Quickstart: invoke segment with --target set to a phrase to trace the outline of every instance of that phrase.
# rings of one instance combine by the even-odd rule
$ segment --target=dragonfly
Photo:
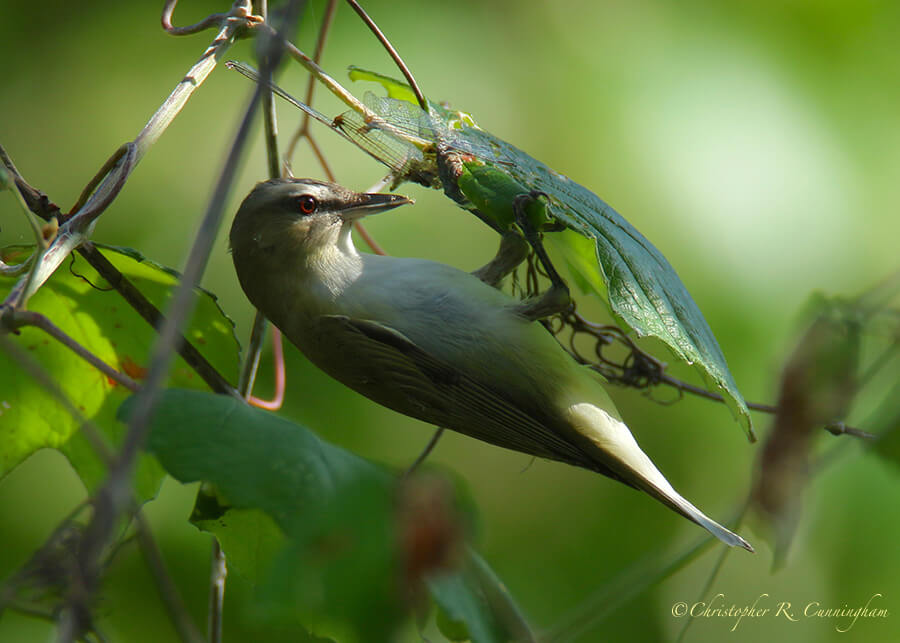
[[[671,264],[632,224],[593,192],[506,141],[479,127],[471,114],[422,98],[410,83],[357,67],[350,67],[350,80],[379,83],[387,95],[381,97],[368,90],[361,101],[295,46],[285,40],[287,51],[350,108],[331,118],[294,97],[273,83],[267,83],[272,91],[387,167],[392,190],[407,181],[443,191],[448,197],[502,235],[514,228],[531,231],[530,242],[545,236],[561,254],[576,284],[585,292],[593,292],[606,301],[616,321],[642,336],[653,336],[664,342],[679,359],[696,367],[709,388],[716,388],[752,442],[755,438],[747,406],[740,393],[713,332]],[[552,282],[562,282],[540,245],[532,244]],[[258,82],[264,82],[257,72],[243,63],[228,61],[227,66]]]

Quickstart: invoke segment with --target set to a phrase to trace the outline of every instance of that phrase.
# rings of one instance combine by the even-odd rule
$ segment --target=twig
[[[556,336],[566,327],[571,333],[566,349],[574,359],[601,374],[613,383],[640,389],[650,389],[661,384],[667,385],[682,393],[689,393],[712,401],[725,402],[722,395],[691,384],[666,373],[667,364],[639,348],[634,341],[617,326],[600,325],[586,319],[573,310],[548,322],[550,331]],[[595,351],[596,361],[585,358],[575,346],[575,338],[580,332],[596,339]],[[834,435],[847,435],[868,439],[872,435],[863,430],[837,423],[822,427]],[[604,357],[602,349],[616,340],[628,349],[629,353],[621,363]],[[526,277],[528,293],[536,292],[538,286],[537,275],[530,263]],[[772,414],[779,412],[776,405],[746,402],[748,408],[757,411]]]
[[[421,150],[433,148],[433,142],[425,138],[414,135],[397,127],[370,109],[324,70],[315,61],[289,41],[282,39],[282,43],[287,53],[305,68],[335,96],[348,107],[362,116],[368,126],[385,131],[398,139],[416,147]],[[292,98],[285,92],[283,96],[298,107],[315,118],[321,120],[339,134],[343,134],[342,130],[334,128],[331,121],[308,106]],[[249,77],[253,78],[253,70],[236,63],[231,65]],[[272,34],[272,28],[264,24],[259,28]],[[273,88],[279,93],[284,91],[277,88]]]
[[[203,640],[191,622],[177,588],[169,575],[138,503],[133,496],[129,494],[129,505],[135,517],[138,539],[156,582],[162,598],[182,639],[189,642],[195,642]],[[81,427],[82,431],[101,459],[108,467],[113,461],[114,457],[112,449],[106,444],[99,429],[76,408],[56,383],[34,359],[16,345],[0,336],[0,347],[16,360],[22,368],[46,390],[63,405]],[[49,549],[67,529],[76,515],[85,508],[86,502],[77,507],[60,523],[40,551]],[[23,611],[21,606],[15,605],[14,609]],[[4,606],[0,604],[0,612]],[[76,622],[70,621],[73,626]]]
[[[271,410],[277,410],[283,402],[285,377],[284,372],[284,363],[280,338],[280,333],[277,329],[272,333],[275,358],[276,393],[273,400],[264,400],[252,394],[260,358],[265,329],[267,325],[265,318],[258,310],[255,316],[248,349],[240,379],[240,393],[252,405]],[[272,90],[263,91],[264,137],[266,145],[269,179],[281,177],[281,163],[278,150],[277,137],[277,119]],[[259,56],[262,62],[263,80],[264,87],[271,87],[271,73],[274,68],[268,59],[274,53],[280,57],[283,53],[277,43],[281,38],[274,40],[270,37],[261,41]],[[284,26],[295,22],[299,3],[291,2],[276,32],[280,37],[284,30]],[[261,3],[261,12],[265,22],[268,18],[267,1]]]
[[[135,397],[132,414],[122,448],[106,482],[97,494],[97,510],[88,530],[90,547],[86,547],[88,568],[95,562],[100,549],[108,539],[112,524],[122,509],[122,498],[128,487],[136,456],[148,433],[153,412],[180,334],[180,328],[187,319],[193,307],[194,290],[207,263],[224,210],[224,205],[248,137],[252,120],[257,110],[262,89],[258,86],[245,113],[190,252],[181,281],[174,294],[166,320],[155,343],[144,385]]]
[[[283,336],[278,328],[272,327],[272,344],[274,379],[274,387],[275,389],[272,400],[264,400],[251,395],[247,397],[249,403],[260,408],[274,411],[280,409],[284,400],[286,388],[285,363],[283,349]]]
[[[44,220],[49,221],[54,217],[60,220],[65,218],[59,207],[50,201],[48,197],[29,184],[24,180],[4,147],[0,144],[0,160],[13,179],[15,185],[30,211]]]
[[[252,391],[254,386],[261,354],[261,351],[257,349],[262,345],[267,327],[267,319],[258,311],[256,311],[248,345],[248,350],[243,362],[238,384],[238,391],[241,397],[245,398],[248,393]]]
[[[263,20],[251,13],[251,3],[246,0],[237,0],[233,5],[231,11],[224,13],[211,14],[201,21],[192,25],[181,27],[175,27],[172,23],[172,17],[178,0],[167,0],[161,17],[161,24],[164,30],[171,35],[177,36],[190,35],[214,27],[223,27],[229,20],[240,19],[246,20],[250,24]]]
[[[219,643],[222,638],[222,624],[224,597],[227,575],[227,563],[224,552],[217,538],[213,538],[210,567],[210,587],[208,605],[208,624],[207,635],[210,643]]]
[[[312,150],[329,181],[335,182],[335,178],[323,154],[313,138],[309,129],[310,117],[309,113],[303,112],[300,125],[290,139],[284,159],[286,171],[291,172],[291,160],[294,154],[296,146],[300,139],[306,137]],[[316,64],[320,62],[335,13],[338,0],[329,0],[320,27],[312,59]],[[307,105],[311,105],[316,85],[316,77],[311,73],[308,80],[304,101]]]
[[[667,374],[660,375],[660,382],[668,385],[680,391],[686,392],[707,399],[720,402],[725,402],[722,395],[696,386]],[[770,414],[777,413],[778,406],[768,404],[749,402],[746,403],[749,409]]]
[[[8,264],[0,259],[0,276],[7,278],[17,277],[25,272],[31,265],[38,253],[35,251],[23,262],[16,264]]]
[[[857,428],[846,426],[842,421],[824,426],[823,428],[830,433],[837,436],[842,435],[849,435],[860,438],[870,440],[875,440],[878,436],[872,433]]]
[[[159,138],[183,107],[191,95],[203,82],[216,65],[241,28],[258,23],[253,17],[246,15],[249,5],[246,0],[238,0],[234,5],[228,19],[224,21],[216,38],[147,123],[124,154],[112,167],[80,210],[68,218],[37,267],[33,281],[29,282],[27,290],[21,280],[12,290],[5,304],[17,307],[45,282],[72,250],[81,244],[86,238],[92,223],[108,206],[118,193],[128,176],[147,151]]]
[[[79,562],[84,574],[88,595],[96,591],[99,579],[99,563],[102,552],[111,538],[114,524],[130,499],[130,482],[137,455],[149,429],[151,414],[172,358],[173,350],[180,336],[180,327],[186,319],[192,303],[193,291],[206,264],[221,216],[227,191],[236,170],[238,159],[248,135],[250,121],[257,108],[260,91],[257,90],[241,124],[191,252],[182,280],[174,295],[170,311],[155,345],[145,384],[135,398],[134,411],[120,452],[105,482],[96,493],[94,500],[95,511],[86,529],[79,553]],[[229,20],[217,35],[216,39],[135,140],[135,163],[159,136],[193,91],[211,71],[243,23]],[[63,622],[70,622],[84,606],[83,597],[73,596],[62,615]],[[98,190],[108,183],[108,177]],[[74,223],[77,216],[65,225]]]
[[[373,33],[386,50],[408,82],[412,90],[415,95],[420,108],[427,113],[429,110],[427,102],[418,85],[414,77],[396,50],[384,34],[377,25],[360,6],[356,0],[347,0],[347,1]]]
[[[430,454],[437,444],[440,438],[445,430],[444,427],[438,427],[435,431],[423,450],[404,473],[403,476],[405,478],[412,474]]]
[[[165,318],[156,306],[91,243],[87,241],[77,250],[90,264],[125,300],[144,320],[157,330],[163,326]],[[180,335],[176,348],[179,354],[185,361],[204,381],[213,392],[237,396],[235,389],[184,335]]]
[[[145,560],[153,576],[162,601],[181,640],[187,643],[201,643],[203,639],[202,635],[190,617],[179,592],[167,569],[162,555],[154,539],[151,528],[142,511],[138,509],[134,515],[134,522],[139,544]]]
[[[86,239],[77,250],[88,262],[126,301],[147,322],[156,329],[161,327],[163,320],[162,314],[106,257]],[[19,193],[30,211],[45,220],[66,218],[54,204],[42,193],[29,184],[20,174],[5,149],[0,145],[0,160],[12,176]],[[214,392],[236,395],[234,388],[205,358],[186,338],[182,337],[182,341],[178,344],[178,352],[185,361],[204,381]],[[90,183],[95,184],[97,180],[108,174],[110,168],[116,164],[107,162],[102,170]],[[128,146],[123,146],[112,158],[121,159]],[[86,189],[81,196],[88,197],[93,190]]]

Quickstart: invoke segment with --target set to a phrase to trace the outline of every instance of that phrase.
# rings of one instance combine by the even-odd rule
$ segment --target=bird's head
[[[311,256],[342,243],[349,243],[349,226],[354,220],[413,202],[405,196],[380,193],[358,193],[333,183],[309,179],[288,178],[270,180],[258,183],[242,203],[235,217],[230,234],[230,245],[235,256],[251,254],[258,260],[270,259],[277,261],[287,253],[295,258]]]

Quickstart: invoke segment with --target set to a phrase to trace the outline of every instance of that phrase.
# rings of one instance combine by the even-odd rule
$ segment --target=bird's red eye
[[[317,204],[317,200],[312,196],[308,195],[304,195],[299,198],[298,202],[301,212],[305,214],[312,214],[316,210]]]

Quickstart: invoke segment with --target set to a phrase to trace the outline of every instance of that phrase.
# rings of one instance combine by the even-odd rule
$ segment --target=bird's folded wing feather
[[[564,437],[553,430],[549,423],[524,412],[495,389],[470,377],[426,351],[397,330],[378,322],[328,314],[319,319],[320,329],[335,350],[346,351],[347,356],[358,363],[372,365],[379,376],[379,387],[392,387],[412,403],[402,412],[499,446],[588,468],[598,470],[598,463]],[[607,469],[598,471],[619,480],[620,476]]]

